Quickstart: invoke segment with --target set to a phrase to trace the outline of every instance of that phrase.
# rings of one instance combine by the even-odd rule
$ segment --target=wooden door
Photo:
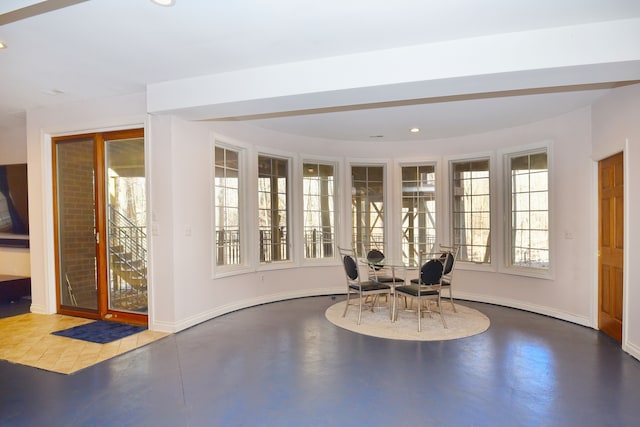
[[[76,316],[134,323],[146,326],[148,322],[146,226],[146,207],[144,157],[144,133],[142,128],[53,138],[54,199],[58,313]]]
[[[599,162],[599,250],[598,273],[599,277],[598,322],[598,328],[618,341],[622,342],[623,304],[623,234],[624,204],[623,153],[620,153]]]

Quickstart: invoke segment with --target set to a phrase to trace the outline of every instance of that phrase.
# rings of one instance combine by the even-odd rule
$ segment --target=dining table
[[[379,271],[386,269],[390,272],[393,280],[383,282],[386,284],[390,285],[393,296],[393,304],[391,316],[392,322],[395,321],[397,300],[395,293],[395,288],[398,284],[403,285],[412,279],[407,279],[407,271],[416,271],[415,278],[417,279],[419,275],[419,271],[420,267],[415,260],[410,260],[408,261],[402,258],[386,257],[382,259],[363,259],[361,260],[363,264],[367,265],[371,272],[374,280]],[[428,254],[424,261],[431,259],[438,259],[442,255],[443,251],[439,251]],[[399,270],[403,271],[402,282],[396,282],[397,274]]]
[[[369,269],[371,274],[372,280],[376,280],[379,271],[383,269],[390,271],[392,280],[383,282],[390,286],[393,297],[393,303],[391,315],[391,322],[395,321],[395,317],[397,300],[395,296],[395,288],[397,284],[405,284],[407,281],[407,271],[412,270],[418,270],[419,267],[417,263],[409,261],[409,263],[403,259],[387,258],[382,259],[365,259],[361,260]],[[397,274],[400,270],[403,274],[402,281],[395,281],[396,278],[401,279]]]

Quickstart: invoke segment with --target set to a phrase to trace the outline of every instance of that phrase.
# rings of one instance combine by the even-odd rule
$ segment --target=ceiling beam
[[[0,15],[0,26],[50,12],[56,10],[87,1],[88,0],[47,0],[9,11]]]

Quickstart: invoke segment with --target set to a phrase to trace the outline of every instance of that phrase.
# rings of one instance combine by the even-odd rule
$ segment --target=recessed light
[[[0,41],[0,49],[5,49],[7,46],[4,42]]]
[[[42,90],[42,93],[52,96],[56,96],[65,93],[61,90],[57,89],[49,89],[45,90]]]
[[[414,127],[410,129],[410,132],[415,133],[421,132],[420,131],[420,129],[416,127]]]
[[[169,7],[174,5],[175,4],[175,0],[150,0],[155,4],[161,6]]]

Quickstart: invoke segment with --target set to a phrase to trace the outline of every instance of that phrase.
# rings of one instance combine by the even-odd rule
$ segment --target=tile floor
[[[51,335],[51,332],[57,331],[92,322],[91,320],[55,314],[47,315],[28,313],[10,317],[0,318],[0,359],[64,374],[70,374],[147,344],[168,335],[166,334],[147,330],[106,344],[98,344],[59,336]]]

